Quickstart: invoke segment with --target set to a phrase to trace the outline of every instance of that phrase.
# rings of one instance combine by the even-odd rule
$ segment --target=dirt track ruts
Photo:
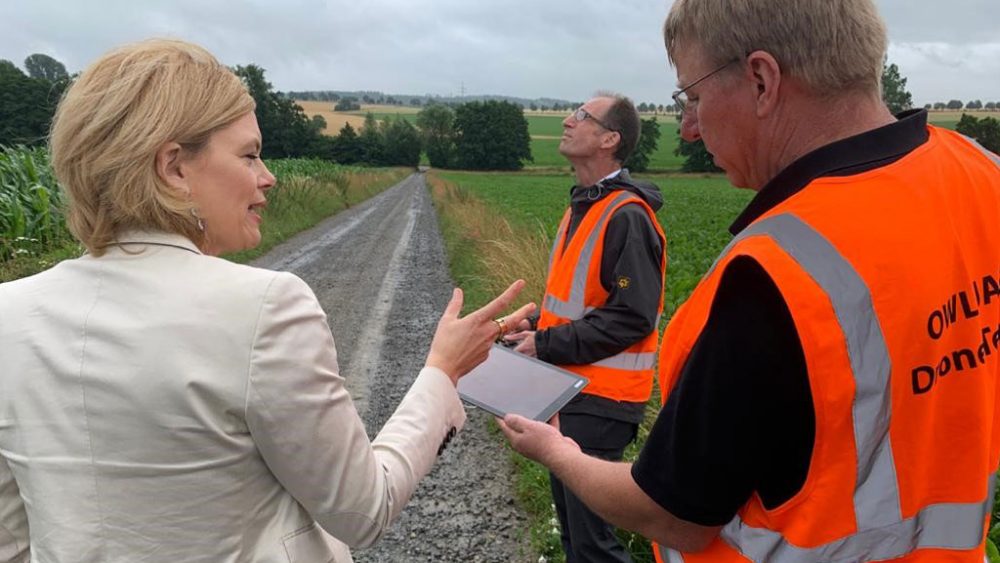
[[[434,209],[422,174],[414,174],[395,186],[293,238],[256,261],[253,265],[294,272],[311,286],[324,307],[337,345],[339,365],[371,438],[398,405],[423,363],[436,323],[447,302],[453,287]],[[490,415],[470,408],[468,423],[441,456],[389,532],[374,548],[353,551],[358,563],[419,562],[530,562],[526,520],[513,501],[511,466],[499,439],[489,433]]]

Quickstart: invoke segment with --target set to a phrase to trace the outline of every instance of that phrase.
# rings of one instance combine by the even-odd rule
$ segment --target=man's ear
[[[180,144],[173,142],[166,142],[156,151],[155,164],[156,172],[160,179],[168,185],[185,193],[190,195],[190,188],[187,181],[183,167],[184,159],[183,149]]]
[[[766,117],[774,111],[779,101],[779,90],[782,80],[781,68],[775,58],[769,53],[765,51],[753,51],[747,58],[747,62],[755,103],[757,117]]]
[[[602,148],[616,148],[622,139],[621,133],[614,131],[610,131],[605,134],[601,144]]]

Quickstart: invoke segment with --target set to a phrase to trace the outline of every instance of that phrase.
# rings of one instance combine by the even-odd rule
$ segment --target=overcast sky
[[[398,94],[502,94],[529,98],[550,97],[581,101],[598,89],[618,90],[641,102],[668,103],[676,78],[666,59],[659,28],[673,0],[249,0],[226,2],[211,0],[0,0],[0,57],[22,66],[25,56],[39,51],[61,60],[71,73],[80,70],[112,46],[153,36],[176,37],[200,43],[229,65],[254,63],[263,67],[276,90],[372,90]],[[877,0],[890,34],[889,62],[898,64],[917,105],[950,99],[1000,101],[1000,0]]]

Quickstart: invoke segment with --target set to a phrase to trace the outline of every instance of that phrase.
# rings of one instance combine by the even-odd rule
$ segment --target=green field
[[[388,121],[393,120],[398,117],[402,117],[414,125],[416,125],[417,112],[372,112],[375,118],[380,121]],[[343,112],[349,115],[358,115],[362,117],[366,116],[368,112]]]
[[[678,171],[683,163],[683,158],[673,154],[678,142],[678,123],[671,117],[661,116],[658,120],[661,133],[657,148],[651,157],[649,167],[651,171]],[[535,162],[526,163],[526,167],[534,167],[549,168],[556,167],[569,169],[569,162],[558,152],[559,138],[538,138],[532,137],[531,142],[531,151]],[[528,116],[529,126],[529,132],[534,127],[539,128],[547,125],[533,125],[533,121],[550,116]]]
[[[681,175],[642,175],[638,178],[654,182],[660,186],[665,201],[657,216],[667,236],[669,261],[667,269],[664,320],[668,319],[675,309],[685,299],[731,237],[727,228],[753,196],[754,192],[732,188],[723,176],[701,177]],[[438,171],[439,176],[462,187],[488,204],[512,223],[526,229],[538,229],[540,223],[550,237],[554,236],[557,225],[567,205],[574,177],[563,174],[542,175]]]
[[[563,128],[562,123],[568,114],[567,115],[547,114],[539,114],[525,113],[525,117],[528,123],[529,135],[534,136],[549,136],[558,137],[562,135]]]

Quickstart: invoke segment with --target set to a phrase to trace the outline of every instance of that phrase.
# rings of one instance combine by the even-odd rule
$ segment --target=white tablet
[[[587,379],[569,371],[513,351],[501,345],[494,344],[487,360],[458,380],[459,396],[465,401],[500,417],[508,413],[518,414],[538,421],[547,421],[588,384]]]

